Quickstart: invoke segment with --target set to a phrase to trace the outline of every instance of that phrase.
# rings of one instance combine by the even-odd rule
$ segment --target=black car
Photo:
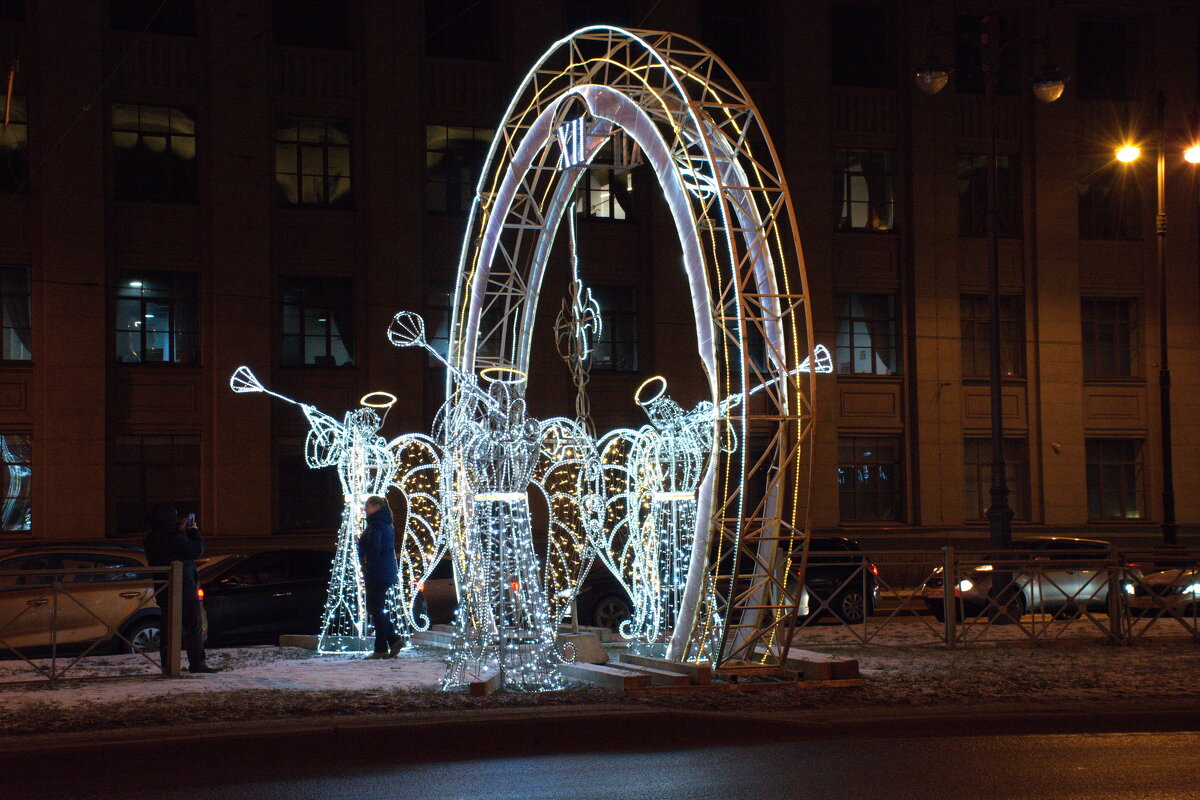
[[[808,560],[799,614],[813,618],[827,611],[844,623],[858,623],[873,613],[878,593],[877,581],[878,567],[861,554],[859,546],[854,540],[839,536],[817,537],[810,538]],[[798,576],[800,551],[793,554],[793,569]]]
[[[577,599],[580,624],[617,630],[620,623],[632,616],[632,602],[620,583],[601,564],[595,564],[585,581]],[[417,615],[426,610],[432,624],[446,624],[451,622],[457,605],[457,597],[451,560],[446,556],[434,569],[430,577],[423,585],[417,599]]]
[[[315,635],[319,633],[329,585],[333,552],[319,549],[278,549],[242,555],[217,557],[201,568],[199,575],[202,600],[208,619],[208,645],[219,645],[276,643],[280,635],[291,634]]]

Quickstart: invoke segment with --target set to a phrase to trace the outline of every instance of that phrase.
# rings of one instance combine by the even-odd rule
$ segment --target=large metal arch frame
[[[452,314],[449,361],[467,375],[486,363],[527,367],[538,295],[553,239],[588,163],[615,129],[623,129],[645,153],[666,197],[684,253],[685,274],[691,287],[699,354],[715,405],[733,394],[742,400],[727,418],[738,434],[732,453],[715,446],[698,497],[696,545],[680,618],[667,655],[679,659],[710,659],[725,667],[776,664],[785,657],[799,599],[792,557],[806,551],[811,448],[805,447],[812,425],[813,374],[795,372],[813,344],[806,280],[794,213],[773,145],[746,90],[718,58],[698,43],[676,34],[599,26],[582,29],[553,45],[526,77],[509,106],[488,154],[465,235]],[[584,153],[574,164],[563,164],[554,134],[576,98],[586,107],[587,138]],[[701,607],[704,586],[715,586],[718,608]],[[765,343],[765,354],[757,364],[748,349],[755,340]],[[456,389],[449,376],[447,395]]]

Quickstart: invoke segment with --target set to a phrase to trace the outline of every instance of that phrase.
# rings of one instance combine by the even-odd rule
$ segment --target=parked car
[[[877,579],[878,567],[863,555],[857,542],[842,536],[815,536],[810,539],[806,573],[800,602],[799,615],[814,619],[825,610],[823,602],[836,619],[846,623],[858,623],[873,613],[878,593]],[[799,576],[800,550],[793,553],[793,568]]]
[[[1136,614],[1164,615],[1177,614],[1185,616],[1194,616],[1200,613],[1200,567],[1180,567],[1148,573],[1136,580],[1126,583],[1126,600],[1131,611]]]
[[[1012,587],[1021,590],[1012,595],[1012,615],[1019,617],[1031,609],[1042,610],[1061,616],[1080,614],[1084,609],[1105,610],[1108,602],[1108,577],[1101,562],[1110,557],[1111,544],[1104,540],[1061,537],[1030,537],[1013,540],[1012,547],[1015,557],[1027,556],[1040,567],[1037,571],[1021,570],[1011,575]],[[978,616],[989,609],[989,598],[993,590],[993,574],[998,570],[994,564],[982,564],[973,568],[969,575],[961,577],[954,593],[961,600],[963,615],[970,617]],[[939,621],[944,621],[944,578],[939,574],[929,580],[923,592],[927,607]]]
[[[16,548],[0,557],[0,573],[13,572],[18,574],[0,576],[0,638],[7,646],[28,653],[36,653],[51,647],[51,619],[53,607],[50,587],[56,576],[19,573],[49,570],[64,571],[59,580],[71,599],[61,598],[57,605],[54,645],[69,651],[84,649],[98,640],[100,651],[125,651],[157,650],[160,620],[160,611],[153,597],[153,584],[149,576],[135,570],[146,566],[145,555],[139,547],[79,543]],[[129,572],[72,575],[69,571],[129,567]],[[0,657],[7,655],[0,645]]]
[[[618,630],[620,623],[632,616],[632,602],[620,583],[601,564],[595,564],[587,577],[577,598],[579,616],[581,624]],[[446,624],[451,622],[458,602],[451,559],[445,556],[439,563],[421,588],[418,598],[418,614],[424,609],[428,614],[432,624]]]
[[[199,569],[200,594],[208,621],[207,645],[261,644],[276,643],[281,634],[319,634],[327,595],[334,552],[322,549],[295,548],[270,550],[247,554],[215,557]]]

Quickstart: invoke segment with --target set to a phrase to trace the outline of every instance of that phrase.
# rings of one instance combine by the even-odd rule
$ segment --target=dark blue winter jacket
[[[386,506],[367,517],[367,524],[364,532],[358,541],[359,555],[363,570],[363,578],[366,583],[396,584],[398,580],[398,568],[395,550],[395,537],[392,514]]]

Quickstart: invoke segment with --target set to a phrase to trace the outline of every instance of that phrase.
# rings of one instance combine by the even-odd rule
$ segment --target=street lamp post
[[[1162,518],[1161,525],[1162,545],[1170,547],[1177,545],[1177,532],[1172,447],[1171,377],[1169,366],[1168,307],[1168,274],[1166,262],[1166,242],[1167,220],[1165,199],[1166,147],[1165,119],[1166,97],[1161,89],[1156,96],[1156,211],[1155,224],[1156,246],[1156,269],[1159,288],[1159,355],[1160,444],[1162,483]],[[1128,143],[1117,150],[1117,160],[1128,163],[1140,157],[1140,149]],[[1194,165],[1200,162],[1200,145],[1194,144],[1182,153],[1186,162]]]
[[[1014,513],[1008,501],[1009,494],[1004,448],[1002,376],[1000,320],[1000,287],[997,209],[998,161],[997,144],[996,91],[1002,51],[999,18],[993,13],[984,18],[980,40],[985,91],[985,123],[988,139],[986,171],[986,205],[985,220],[989,314],[989,386],[992,460],[990,493],[991,503],[986,513],[990,527],[990,546],[1007,549],[1011,543],[1011,523]],[[1032,89],[1038,99],[1047,103],[1057,100],[1063,93],[1067,76],[1052,67],[1048,67],[1033,82]],[[936,94],[947,84],[950,71],[931,60],[916,69],[915,78],[918,88],[928,94]]]

